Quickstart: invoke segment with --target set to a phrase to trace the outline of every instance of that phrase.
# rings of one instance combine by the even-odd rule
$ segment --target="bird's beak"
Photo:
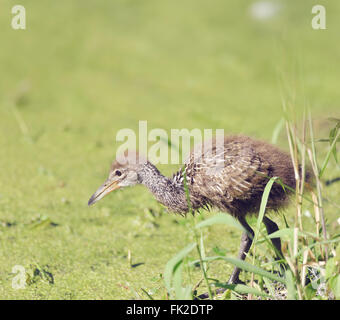
[[[108,179],[103,185],[99,187],[97,191],[92,195],[88,202],[88,204],[89,206],[95,203],[104,197],[111,192],[121,187],[118,184],[119,181],[118,180],[114,180],[114,181]]]

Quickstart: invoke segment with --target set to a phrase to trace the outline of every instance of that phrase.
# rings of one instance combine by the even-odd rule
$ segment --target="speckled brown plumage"
[[[267,143],[242,136],[233,136],[224,138],[224,143],[219,146],[214,138],[211,149],[202,152],[202,146],[198,147],[196,153],[201,154],[195,159],[195,150],[190,156],[185,165],[188,185],[193,206],[196,209],[207,204],[216,207],[222,211],[226,211],[235,216],[244,215],[258,212],[264,188],[271,177],[279,177],[283,183],[291,188],[295,188],[295,182],[294,171],[290,155]],[[288,189],[284,190],[280,184],[275,183],[272,188],[267,207],[268,209],[277,210],[284,206],[287,202],[289,194]],[[175,180],[181,180],[183,175],[181,169],[175,176]]]
[[[143,184],[153,193],[157,200],[174,212],[184,214],[189,211],[184,184],[185,176],[190,198],[190,205],[193,210],[204,208],[215,207],[234,216],[246,230],[242,236],[239,254],[239,259],[244,259],[251,245],[254,232],[246,221],[246,216],[258,212],[265,187],[271,177],[279,177],[282,183],[289,187],[284,190],[279,182],[273,184],[269,197],[266,211],[276,211],[286,205],[291,191],[295,186],[294,168],[289,154],[280,150],[273,145],[244,136],[231,136],[229,137],[218,137],[196,146],[187,159],[183,168],[170,178],[163,176],[156,167],[146,159],[134,152],[125,155],[126,162],[122,165],[122,159],[113,163],[108,179],[89,200],[89,205],[93,204],[110,192],[118,188],[139,184]],[[277,224],[265,216],[263,221],[269,234],[278,230]],[[239,277],[240,269],[235,268],[230,278],[229,283],[240,283]],[[281,243],[279,238],[271,238],[272,242],[278,255],[281,256]],[[310,175],[307,170],[306,181]]]

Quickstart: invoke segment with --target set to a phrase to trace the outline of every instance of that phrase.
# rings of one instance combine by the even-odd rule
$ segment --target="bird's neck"
[[[188,211],[186,196],[183,185],[170,178],[166,177],[160,173],[158,169],[154,165],[149,162],[147,162],[139,172],[140,182],[146,186],[154,195],[159,202],[166,206],[172,211],[183,213]]]

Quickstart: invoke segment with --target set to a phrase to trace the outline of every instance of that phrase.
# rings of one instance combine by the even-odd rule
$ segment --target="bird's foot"
[[[236,284],[234,285],[238,284],[242,284],[245,285],[246,283],[237,278],[238,279],[230,279],[228,282],[229,285]]]
[[[238,274],[236,275],[232,275],[228,281],[229,286],[230,285],[235,284],[235,285],[237,284],[241,284],[245,285],[245,282],[244,282],[239,279],[239,275]]]
[[[200,300],[209,299],[210,297],[209,293],[207,292],[205,293],[195,297],[194,300]],[[224,293],[227,290],[224,288],[219,288],[217,289],[212,292],[213,296]]]

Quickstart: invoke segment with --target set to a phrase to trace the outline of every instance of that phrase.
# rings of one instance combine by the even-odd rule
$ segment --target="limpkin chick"
[[[125,162],[116,160],[112,165],[108,178],[102,186],[93,194],[88,203],[90,206],[115,189],[142,183],[153,193],[157,200],[174,212],[184,214],[189,211],[185,188],[183,182],[186,176],[186,180],[192,209],[197,210],[201,208],[215,207],[234,216],[246,230],[242,235],[239,253],[239,258],[244,260],[251,246],[254,233],[246,221],[246,216],[250,214],[256,214],[259,210],[264,188],[271,177],[279,177],[283,184],[295,189],[295,179],[293,165],[289,155],[272,145],[243,136],[229,136],[231,137],[214,138],[192,151],[183,168],[174,174],[172,178],[163,176],[155,166],[137,153],[131,153],[125,156]],[[274,183],[268,199],[267,210],[277,211],[287,203],[290,188],[283,189],[280,183]],[[263,221],[269,235],[278,230],[277,224],[265,216]],[[228,283],[239,283],[240,269],[235,267]],[[281,253],[281,243],[279,238],[272,238],[272,242],[280,256]]]

